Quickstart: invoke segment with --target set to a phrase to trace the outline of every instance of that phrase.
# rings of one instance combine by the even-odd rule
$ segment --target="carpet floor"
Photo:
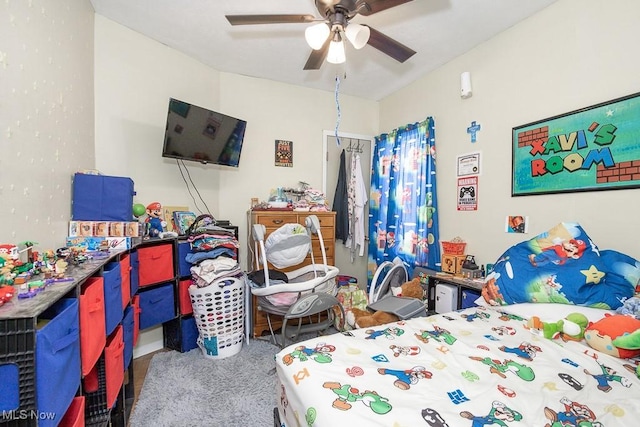
[[[207,359],[198,348],[185,353],[174,351],[162,352],[153,356],[139,397],[129,420],[130,427],[196,427],[200,426],[227,427],[267,427],[273,425],[273,409],[276,404],[276,393],[275,354],[279,351],[278,347],[266,341],[253,339],[246,343],[238,354],[222,359]]]

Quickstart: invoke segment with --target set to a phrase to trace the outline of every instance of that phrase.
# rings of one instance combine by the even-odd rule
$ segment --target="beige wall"
[[[247,260],[247,214],[252,196],[266,201],[271,189],[279,186],[296,187],[301,180],[320,190],[322,184],[323,130],[336,128],[336,102],[334,93],[308,89],[266,80],[219,72],[105,18],[95,15],[95,46],[96,167],[105,174],[132,177],[137,194],[134,201],[145,205],[155,200],[165,205],[186,205],[198,213],[208,210],[217,218],[230,220],[239,227],[242,260]],[[190,177],[189,188],[184,182],[175,160],[161,157],[168,102],[170,96],[246,120],[247,126],[239,168],[232,168],[186,162]],[[347,96],[339,96],[341,117],[340,130],[373,136],[378,130],[378,103]],[[275,139],[294,141],[293,168],[274,167]],[[144,331],[135,352],[136,356],[162,347],[161,327]]]
[[[169,99],[171,97],[216,110],[220,108],[219,90],[220,73],[178,52],[96,14],[95,19],[95,47],[96,168],[107,175],[128,176],[133,179],[137,194],[134,201],[146,205],[156,200],[166,205],[186,205],[195,208],[175,160],[161,157]],[[189,171],[203,198],[212,210],[217,214],[219,169],[190,162]],[[199,206],[205,210],[204,204],[200,202]]]
[[[639,91],[640,59],[634,54],[640,34],[637,18],[640,14],[640,1],[560,0],[546,9],[380,102],[381,132],[432,115],[436,124],[437,170],[441,237],[445,240],[461,235],[468,243],[467,249],[480,263],[493,262],[509,246],[545,230],[561,221],[579,221],[600,248],[612,248],[640,258],[640,224],[630,218],[639,206],[639,189],[519,197],[511,198],[511,131],[513,127],[585,107]],[[456,207],[456,156],[480,150],[482,158],[482,174],[479,179],[479,206],[477,212],[457,212]],[[529,215],[530,235],[504,233],[505,215]],[[469,70],[472,76],[473,96],[466,100],[460,98],[460,73]],[[477,143],[471,143],[465,129],[475,120],[482,126]]]
[[[44,0],[3,2],[0,6],[0,243],[17,243],[27,240],[39,242],[38,250],[64,246],[71,210],[71,176],[78,170],[94,167],[93,29],[94,12],[88,0],[59,0],[54,3]]]
[[[299,181],[305,181],[315,188],[322,188],[322,130],[335,128],[335,94],[265,80],[218,72],[165,46],[96,14],[96,79],[96,167],[106,174],[132,177],[137,191],[136,201],[145,204],[156,200],[166,205],[186,205],[195,211],[209,209],[216,218],[228,219],[240,227],[242,250],[241,256],[245,259],[246,214],[252,197],[267,200],[270,189],[280,186],[297,187]],[[170,96],[246,120],[247,126],[239,168],[233,168],[185,162],[197,191],[190,185],[188,190],[174,159],[161,158],[167,106]],[[377,103],[343,95],[340,99],[342,116],[341,129],[372,135],[377,131]],[[294,166],[290,168],[274,167],[274,146],[276,138],[294,141]]]
[[[78,169],[95,167],[108,174],[133,177],[140,202],[195,205],[174,161],[160,157],[168,98],[172,96],[248,120],[248,127],[240,166],[237,170],[189,163],[190,176],[213,214],[239,224],[244,253],[246,211],[251,197],[265,198],[273,186],[295,186],[301,179],[318,188],[322,185],[322,130],[333,130],[336,122],[335,94],[219,72],[99,16],[94,16],[89,0],[60,0],[55,8],[43,0],[28,2],[4,2],[0,7],[0,42],[0,67],[0,139],[3,151],[0,160],[0,242],[38,241],[44,250],[64,244],[70,212],[70,177]],[[374,135],[432,115],[436,120],[441,237],[463,236],[480,262],[490,262],[523,236],[503,233],[505,215],[521,214],[530,216],[530,235],[562,221],[578,220],[602,248],[616,248],[640,259],[638,223],[628,219],[636,209],[638,190],[627,190],[510,198],[511,131],[512,127],[636,92],[640,61],[634,53],[640,30],[633,20],[640,15],[640,3],[634,1],[562,0],[379,103],[341,95],[341,132]],[[455,206],[455,158],[462,153],[481,150],[483,160],[478,212],[457,212]],[[294,140],[294,168],[273,167],[274,139]],[[462,71],[471,71],[474,96],[466,101],[459,98],[459,78]],[[482,125],[477,144],[471,144],[466,129],[473,119]]]

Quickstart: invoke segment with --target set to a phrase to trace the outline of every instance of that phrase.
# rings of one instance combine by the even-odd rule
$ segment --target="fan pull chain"
[[[341,143],[338,133],[339,124],[340,124],[341,115],[339,99],[339,93],[340,79],[339,75],[336,75],[335,82],[336,80],[335,93],[335,97],[337,113],[337,117],[336,121],[335,132],[336,143],[339,148]]]

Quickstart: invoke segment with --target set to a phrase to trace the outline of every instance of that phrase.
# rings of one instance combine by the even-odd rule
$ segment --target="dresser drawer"
[[[308,216],[313,215],[317,215],[320,225],[323,235],[325,227],[334,227],[335,223],[335,215],[331,214],[332,215],[323,215],[320,213],[308,212],[309,213],[304,213],[298,215],[300,223],[304,225]]]
[[[254,224],[261,224],[265,226],[267,230],[267,234],[275,230],[285,224],[290,223],[298,223],[298,216],[294,213],[287,212],[279,213],[275,213],[270,212],[269,214],[257,214],[254,218]]]

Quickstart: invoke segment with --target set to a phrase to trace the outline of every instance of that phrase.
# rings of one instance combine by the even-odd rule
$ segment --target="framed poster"
[[[275,140],[275,166],[288,167],[293,167],[293,141]]]
[[[634,94],[535,122],[512,128],[512,196],[516,196],[584,191],[608,190],[640,187],[640,173],[636,170],[640,164],[640,93]]]

